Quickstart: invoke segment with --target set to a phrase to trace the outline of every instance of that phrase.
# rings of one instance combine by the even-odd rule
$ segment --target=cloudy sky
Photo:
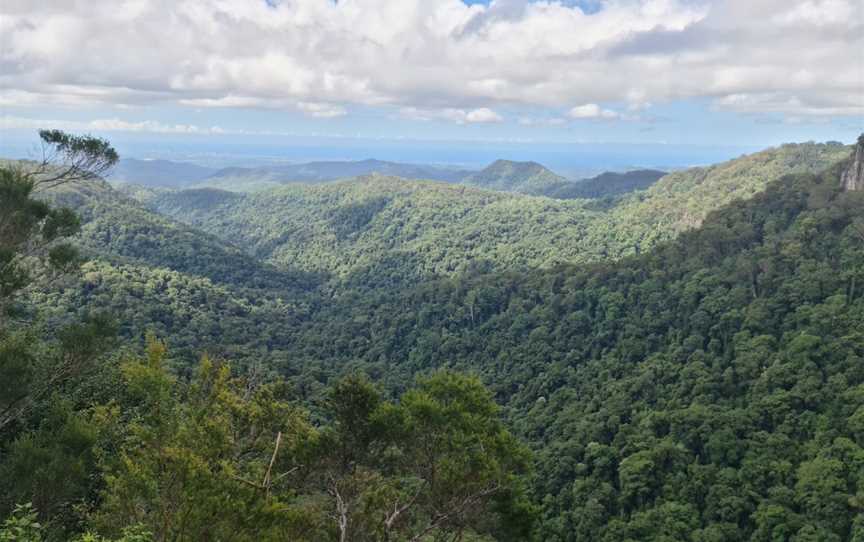
[[[0,5],[0,125],[4,137],[46,125],[100,133],[131,133],[219,139],[292,136],[395,139],[734,144],[767,145],[785,141],[838,139],[851,142],[864,128],[864,0],[495,0],[491,1],[431,0],[1,0]]]

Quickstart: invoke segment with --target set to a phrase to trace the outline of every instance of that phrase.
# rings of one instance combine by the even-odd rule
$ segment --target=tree
[[[94,523],[104,534],[117,535],[123,526],[141,524],[153,533],[155,541],[232,540],[318,540],[321,535],[314,504],[297,504],[286,485],[302,460],[304,447],[315,435],[301,411],[279,398],[276,384],[250,388],[244,380],[231,377],[229,366],[203,358],[194,378],[188,385],[178,381],[165,370],[165,345],[151,336],[145,357],[126,361],[123,371],[128,402],[125,437],[119,445],[119,454],[106,456],[104,502],[94,517]]]
[[[57,397],[75,397],[77,387],[91,376],[98,360],[116,333],[110,318],[96,316],[56,330],[50,343],[44,342],[39,332],[23,316],[18,300],[37,287],[43,287],[75,270],[81,262],[78,251],[66,240],[80,230],[79,218],[70,209],[52,207],[37,195],[39,191],[94,177],[104,172],[117,161],[117,153],[106,141],[88,136],[74,136],[58,131],[44,131],[39,133],[43,143],[43,157],[40,163],[6,164],[0,167],[0,443],[0,514],[14,512],[9,521],[23,521],[37,512],[14,507],[18,503],[31,501],[36,504],[39,517],[49,532],[62,532],[64,527],[78,519],[72,509],[92,494],[95,465],[90,449],[95,440],[95,430],[78,411],[80,405]]]
[[[118,161],[118,154],[106,140],[89,136],[74,136],[58,130],[43,130],[39,132],[42,143],[42,159],[35,164],[29,163],[0,167],[0,333],[4,329],[11,302],[16,294],[32,284],[55,278],[76,268],[80,261],[77,251],[72,245],[62,241],[80,231],[80,221],[73,211],[65,208],[53,208],[44,201],[35,197],[38,192],[59,187],[64,184],[93,179],[107,172]]]
[[[106,174],[118,161],[119,155],[107,140],[87,135],[77,136],[58,130],[39,130],[41,144],[41,156],[33,168],[27,168],[25,176],[28,180],[32,180],[36,191],[48,190],[70,182],[94,179]]]
[[[458,540],[467,532],[491,533],[501,540],[525,538],[531,530],[534,512],[523,496],[519,477],[528,467],[528,452],[506,431],[498,418],[498,409],[491,396],[476,377],[443,371],[420,380],[417,387],[404,393],[396,404],[383,400],[373,386],[363,378],[350,377],[338,383],[330,397],[329,407],[335,423],[323,431],[318,454],[322,459],[312,476],[312,485],[330,496],[332,515],[340,541],[363,541],[420,540],[446,535]]]

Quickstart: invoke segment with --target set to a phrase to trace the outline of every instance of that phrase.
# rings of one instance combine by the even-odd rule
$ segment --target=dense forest
[[[554,173],[537,162],[518,162],[507,160],[497,160],[482,170],[463,178],[464,183],[481,188],[500,191],[537,195],[541,195],[552,188],[564,183],[569,183],[566,179]]]
[[[146,198],[150,209],[190,224],[250,251],[263,261],[304,272],[332,275],[337,281],[368,287],[385,286],[443,276],[454,276],[477,268],[499,271],[546,268],[565,263],[586,263],[618,258],[648,249],[700,223],[708,213],[734,200],[751,197],[784,174],[800,172],[817,172],[849,155],[849,148],[839,144],[807,144],[780,147],[706,168],[696,168],[670,174],[643,191],[632,192],[610,206],[591,199],[558,200],[483,190],[455,185],[373,176],[319,186],[291,186],[245,195],[209,190],[162,192]]]
[[[849,168],[851,149],[838,143],[787,145],[714,166],[674,172],[642,189],[610,198],[562,200],[377,176],[319,186],[289,186],[247,195],[214,190],[117,192],[94,176],[117,160],[104,141],[44,131],[60,160],[0,169],[0,436],[0,540],[455,540],[862,541],[864,532],[864,191],[845,189],[840,176]]]
[[[611,198],[639,190],[645,190],[665,175],[664,171],[646,169],[623,172],[607,172],[594,177],[573,182],[563,182],[550,185],[542,191],[541,195],[559,199],[592,199]]]

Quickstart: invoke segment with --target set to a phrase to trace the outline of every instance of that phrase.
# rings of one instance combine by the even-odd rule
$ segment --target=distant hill
[[[45,197],[56,204],[72,208],[82,219],[82,229],[75,242],[91,257],[114,263],[124,263],[171,269],[178,272],[207,278],[214,283],[243,287],[291,288],[306,289],[311,284],[301,275],[291,276],[268,265],[256,261],[240,248],[232,245],[214,236],[152,211],[100,180],[94,180],[65,185],[48,192]],[[219,196],[240,197],[231,193],[215,190],[154,191],[155,195],[175,194],[181,201],[198,193],[212,192]]]
[[[646,250],[700,224],[710,212],[737,199],[747,199],[764,190],[769,183],[791,173],[820,171],[832,163],[847,158],[850,150],[841,145],[807,144],[779,147],[706,168],[695,168],[667,175],[646,190],[626,195],[609,207],[593,205],[590,200],[558,200],[435,182],[425,182],[375,175],[315,186],[301,185],[284,186],[257,193],[236,195],[207,191],[162,192],[148,203],[152,209],[193,225],[244,248],[270,264],[289,266],[304,273],[328,273],[340,280],[380,286],[431,276],[450,276],[477,264],[497,270],[552,266],[567,262],[594,262],[618,258]],[[545,171],[532,164],[520,171]]]
[[[113,181],[122,181],[150,187],[188,187],[214,174],[217,170],[190,163],[156,159],[148,160],[125,158],[120,160],[113,170],[109,178]]]
[[[497,160],[484,169],[464,178],[463,182],[470,185],[491,190],[539,195],[551,187],[560,185],[569,182],[565,178],[558,175],[538,163],[530,161],[526,162],[521,162],[505,160]]]
[[[197,184],[202,187],[218,188],[235,191],[251,191],[280,184],[303,183],[312,184],[367,175],[375,173],[414,179],[434,180],[458,183],[473,172],[430,165],[389,162],[372,159],[359,161],[324,161],[299,164],[265,166],[252,168],[234,167],[221,169]]]
[[[648,170],[636,170],[622,173],[616,172],[606,172],[591,178],[577,181],[566,182],[554,185],[544,191],[543,195],[558,199],[595,198],[603,198],[613,196],[617,196],[639,190],[647,189],[661,178],[667,174],[663,171],[647,169]]]
[[[344,181],[315,185],[290,185],[248,194],[198,190],[161,193],[148,203],[153,209],[213,233],[271,263],[297,265],[305,272],[334,274],[341,280],[364,282],[373,278],[376,286],[428,276],[447,275],[465,267],[486,260],[498,267],[547,264],[575,258],[582,232],[579,225],[584,222],[582,203],[529,197],[440,182],[408,180],[392,176],[370,175]]]

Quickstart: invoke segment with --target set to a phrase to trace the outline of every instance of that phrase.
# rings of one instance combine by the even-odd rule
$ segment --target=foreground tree
[[[104,176],[118,161],[119,155],[107,140],[87,135],[78,136],[59,130],[40,130],[39,134],[41,142],[41,157],[33,164],[29,164],[25,170],[25,178],[32,181],[36,191],[48,190],[70,182],[89,180]]]
[[[43,144],[43,160],[39,163],[7,163],[0,167],[0,444],[0,517],[6,516],[22,503],[33,502],[46,532],[57,539],[67,538],[68,530],[79,527],[75,506],[94,496],[95,464],[91,449],[98,435],[98,428],[81,409],[89,402],[88,384],[105,368],[98,363],[116,333],[109,318],[96,316],[56,331],[51,342],[46,342],[26,316],[19,301],[32,289],[44,287],[76,269],[81,261],[75,248],[67,240],[80,229],[78,217],[69,209],[53,207],[38,197],[38,191],[94,177],[104,172],[117,161],[117,152],[104,140],[86,136],[73,136],[57,131],[40,132]],[[19,515],[9,518],[20,527],[34,512],[18,507]]]
[[[499,540],[524,539],[531,530],[533,511],[521,491],[519,475],[525,472],[529,462],[527,450],[505,430],[498,416],[498,409],[491,396],[476,377],[442,371],[419,381],[418,386],[402,395],[397,404],[384,401],[369,381],[355,377],[347,378],[334,387],[330,395],[329,410],[335,421],[322,432],[317,456],[322,460],[311,473],[313,483],[331,498],[331,517],[340,541],[436,540],[441,537],[458,540],[468,533],[492,535]]]
[[[42,159],[36,163],[29,162],[0,166],[0,333],[9,325],[7,319],[16,295],[34,284],[42,284],[74,269],[80,262],[77,251],[65,240],[79,231],[81,222],[72,210],[65,208],[53,208],[46,202],[35,197],[38,192],[58,187],[62,185],[95,178],[107,172],[118,161],[118,154],[107,141],[90,136],[74,136],[58,130],[42,130],[40,134],[42,145]]]
[[[36,191],[95,177],[107,171],[118,159],[116,151],[104,140],[88,136],[73,136],[57,130],[39,132],[43,145],[43,158],[39,164],[10,165],[0,168],[0,384],[0,433],[9,424],[20,419],[35,402],[47,396],[63,382],[81,373],[93,358],[94,350],[111,330],[104,319],[95,322],[89,327],[76,327],[61,335],[61,352],[47,357],[38,351],[36,338],[26,326],[12,327],[15,317],[21,315],[16,300],[30,288],[45,285],[77,268],[81,261],[76,248],[66,240],[80,230],[80,222],[74,212],[65,208],[53,208],[46,202],[36,198]]]
[[[123,436],[118,455],[106,458],[104,501],[92,519],[100,533],[118,537],[122,526],[141,524],[157,540],[302,540],[374,541],[460,539],[468,535],[506,540],[526,540],[532,526],[533,511],[522,494],[519,476],[529,463],[526,450],[502,428],[493,399],[476,378],[447,373],[435,374],[402,396],[398,404],[385,401],[365,379],[348,378],[331,389],[328,412],[332,422],[319,429],[312,428],[305,414],[285,399],[280,384],[256,386],[247,379],[232,377],[227,366],[204,358],[193,380],[187,384],[174,379],[165,369],[165,346],[151,338],[146,356],[123,364],[125,411],[115,413]]]
[[[285,490],[289,475],[302,463],[306,447],[315,434],[302,412],[279,397],[279,387],[271,384],[250,389],[246,380],[232,378],[227,366],[204,358],[190,384],[178,383],[165,369],[166,346],[151,337],[145,358],[130,360],[123,365],[127,409],[117,417],[125,429],[118,455],[106,456],[104,502],[93,519],[99,531],[116,536],[123,525],[144,524],[157,541],[214,540],[321,540],[321,531],[315,522],[314,502],[307,505],[295,501],[291,490]]]

